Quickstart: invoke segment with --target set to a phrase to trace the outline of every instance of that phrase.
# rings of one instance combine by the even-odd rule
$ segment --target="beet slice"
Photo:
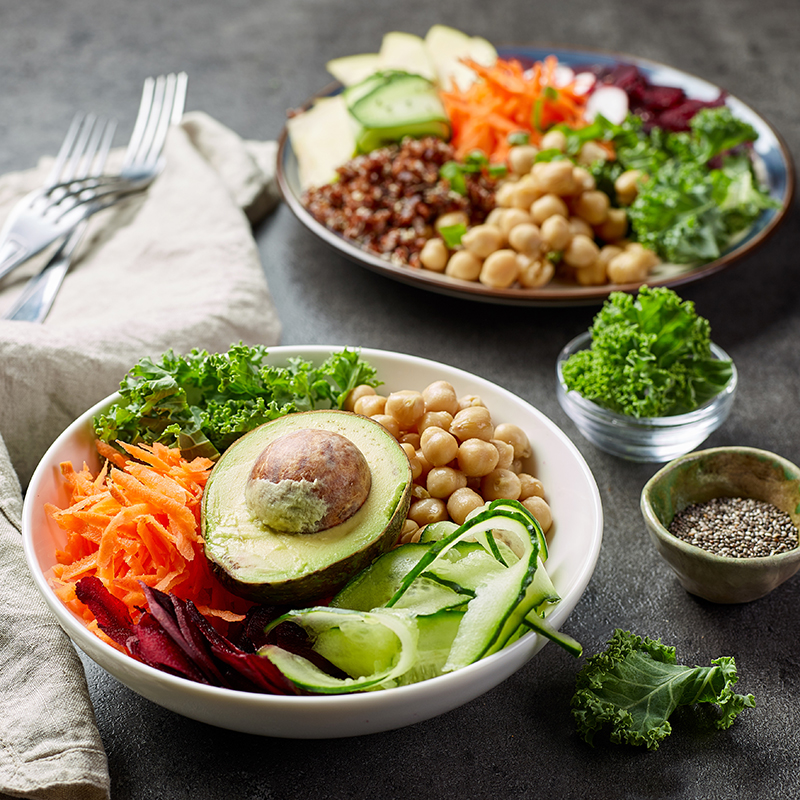
[[[134,634],[134,623],[126,605],[108,591],[100,579],[95,576],[88,576],[77,582],[75,588],[77,598],[87,606],[95,617],[101,630],[116,643],[123,647],[127,646],[128,639]]]

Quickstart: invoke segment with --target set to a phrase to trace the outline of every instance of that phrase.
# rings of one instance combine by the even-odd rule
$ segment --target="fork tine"
[[[167,83],[164,100],[157,129],[149,151],[146,158],[146,163],[153,166],[160,156],[163,149],[169,127],[180,121],[184,106],[188,79],[186,73],[176,75],[174,73],[167,76]]]
[[[59,182],[66,182],[71,180],[76,177],[87,149],[90,143],[91,134],[97,120],[95,114],[89,114],[84,118],[83,123],[71,154],[67,163],[64,168]]]
[[[140,104],[133,130],[124,158],[122,169],[125,169],[131,165],[140,147],[153,103],[155,85],[155,81],[152,77],[148,77],[144,82]]]
[[[67,133],[62,143],[53,165],[43,187],[48,188],[58,183],[60,175],[74,144],[84,120],[84,115],[78,112],[73,118]]]
[[[99,117],[95,122],[88,145],[74,177],[79,180],[90,175],[96,176],[102,173],[97,171],[95,163],[105,148],[105,154],[103,158],[103,167],[110,148],[110,141],[113,137],[116,126],[116,122],[112,120],[108,122]]]

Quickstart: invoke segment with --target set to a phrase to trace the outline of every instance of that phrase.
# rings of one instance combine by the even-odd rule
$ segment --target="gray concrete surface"
[[[606,516],[604,545],[593,580],[565,627],[591,653],[600,649],[615,627],[629,628],[676,646],[682,663],[706,663],[722,654],[736,656],[742,691],[754,693],[758,707],[743,714],[729,732],[712,733],[707,714],[682,711],[673,717],[674,734],[654,753],[602,743],[591,749],[577,738],[568,709],[578,664],[552,645],[498,688],[454,712],[409,728],[354,740],[298,741],[259,738],[225,731],[184,719],[142,700],[87,661],[88,678],[111,768],[114,798],[284,799],[454,797],[469,798],[790,798],[800,794],[800,642],[797,635],[800,576],[754,604],[714,607],[685,593],[648,543],[638,508],[640,489],[657,467],[620,462],[587,444],[555,402],[553,365],[561,345],[589,325],[595,308],[508,309],[441,297],[390,281],[351,264],[312,237],[284,206],[256,232],[266,273],[283,319],[285,344],[338,343],[391,349],[435,358],[495,380],[534,404],[565,430],[584,455],[598,482]],[[661,61],[711,80],[753,106],[778,128],[796,159],[800,153],[799,53],[800,5],[794,0],[567,0],[563,2],[459,0],[393,3],[376,0],[67,0],[0,0],[0,170],[25,167],[56,147],[75,108],[85,108],[129,119],[144,76],[183,68],[191,75],[188,108],[205,110],[247,138],[277,138],[287,109],[298,104],[329,81],[323,65],[330,57],[374,50],[387,29],[423,33],[435,22],[450,24],[500,43],[549,42],[621,51]],[[706,444],[756,445],[800,462],[800,307],[797,275],[800,229],[796,202],[782,228],[753,255],[682,292],[712,323],[715,339],[732,355],[740,372],[740,390],[730,419]]]

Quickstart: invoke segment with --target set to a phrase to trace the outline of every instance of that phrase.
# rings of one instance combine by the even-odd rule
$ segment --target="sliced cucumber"
[[[412,668],[417,661],[418,630],[413,615],[400,611],[379,610],[372,612],[362,612],[324,607],[316,607],[288,613],[268,625],[267,632],[283,622],[292,622],[302,627],[312,638],[315,650],[352,677],[342,679],[331,676],[303,657],[275,645],[265,645],[258,652],[277,666],[286,677],[298,686],[317,693],[335,694],[369,690],[389,685]]]
[[[406,136],[419,137],[430,135],[445,139],[450,136],[450,125],[442,102],[434,85],[424,77],[405,73],[395,73],[370,91],[352,102],[348,100],[349,110],[361,128],[356,135],[356,144],[359,152],[369,152],[388,143],[399,141]]]
[[[413,667],[397,679],[399,686],[421,681],[440,675],[458,631],[464,612],[455,610],[443,610],[433,614],[416,617],[418,632],[417,659]]]

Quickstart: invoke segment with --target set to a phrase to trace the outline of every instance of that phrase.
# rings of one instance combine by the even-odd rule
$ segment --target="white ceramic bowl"
[[[571,355],[590,346],[592,334],[587,331],[576,337],[563,348],[556,362],[557,396],[560,404],[576,425],[583,436],[598,448],[623,459],[639,462],[666,462],[685,454],[697,447],[728,418],[733,403],[738,382],[738,374],[734,364],[731,377],[725,388],[712,399],[693,411],[673,416],[653,418],[638,418],[613,412],[585,398],[577,392],[568,390],[564,381],[562,366]],[[729,360],[729,356],[717,344],[711,343],[711,351],[714,357],[721,360]]]
[[[531,632],[502,651],[461,670],[420,683],[389,690],[338,696],[270,696],[206,686],[164,673],[124,655],[94,636],[71,611],[61,604],[48,584],[48,574],[55,562],[55,550],[64,540],[63,532],[44,513],[46,501],[64,507],[68,497],[60,479],[59,463],[69,460],[79,467],[84,461],[96,467],[99,462],[93,446],[91,418],[117,398],[116,394],[89,410],[66,429],[46,453],[31,480],[24,505],[23,536],[26,557],[36,585],[67,635],[94,661],[135,692],[168,709],[188,717],[231,730],[283,738],[328,738],[354,736],[399,728],[440,715],[480,696],[521,668],[547,641]],[[480,394],[490,409],[495,422],[512,421],[525,429],[534,448],[532,470],[544,483],[554,518],[552,542],[547,567],[562,600],[548,618],[556,628],[561,627],[577,603],[592,576],[599,553],[603,528],[602,509],[597,485],[585,461],[565,434],[535,408],[501,387],[457,369],[427,360],[390,352],[362,349],[362,356],[377,368],[383,391],[420,388],[440,378],[451,382],[459,394]],[[272,347],[269,360],[281,364],[291,355],[320,362],[339,346]]]

